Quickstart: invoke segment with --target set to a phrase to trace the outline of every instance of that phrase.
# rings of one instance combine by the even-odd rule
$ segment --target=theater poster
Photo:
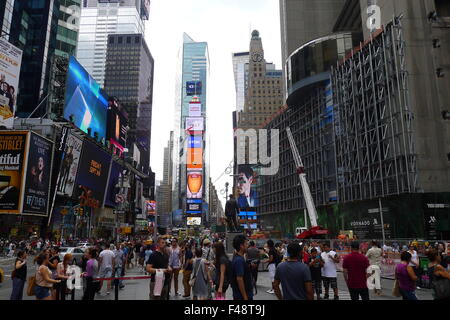
[[[48,214],[49,194],[51,175],[52,154],[53,148],[53,143],[49,140],[31,132],[28,155],[28,162],[26,170],[26,179],[24,192],[23,207],[22,212],[26,214],[41,215],[45,216]]]
[[[23,181],[25,166],[24,167],[27,155],[27,147],[28,131],[0,131],[0,213],[7,214],[17,214],[22,212],[20,207],[23,191]]]

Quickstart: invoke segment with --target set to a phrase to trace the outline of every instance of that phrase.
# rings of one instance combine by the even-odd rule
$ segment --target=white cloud
[[[175,82],[178,51],[182,43],[182,35],[185,31],[196,41],[208,41],[211,64],[207,111],[211,126],[209,133],[211,142],[210,165],[211,175],[213,182],[221,175],[232,159],[233,155],[232,124],[232,113],[235,109],[235,99],[234,82],[231,56],[232,52],[248,51],[252,29],[259,29],[263,42],[266,60],[275,63],[281,70],[281,54],[278,0],[153,0],[151,4],[150,20],[147,24],[146,39],[155,60],[155,72],[152,133],[151,165],[156,174],[157,179],[162,179],[163,163],[163,151],[168,141],[170,129],[173,131]],[[222,190],[226,181],[232,183],[232,178],[227,173],[215,183],[218,190]]]

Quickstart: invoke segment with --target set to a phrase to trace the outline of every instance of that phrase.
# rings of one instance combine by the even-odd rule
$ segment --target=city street
[[[149,279],[135,280],[124,281],[125,287],[123,290],[119,290],[119,300],[148,300],[149,290]],[[5,282],[0,285],[0,300],[8,300],[11,293],[12,282],[10,277],[12,268],[12,261],[0,260],[0,266],[5,272]],[[268,272],[260,272],[258,278],[258,293],[255,297],[255,300],[276,300],[276,295],[265,293],[271,286]],[[382,279],[383,295],[379,296],[375,295],[371,292],[370,300],[400,300],[400,298],[393,297],[391,293],[393,285],[393,280]],[[340,300],[350,300],[350,296],[345,284],[342,273],[338,273],[338,285]],[[419,300],[432,300],[431,290],[427,289],[420,289],[415,292]],[[105,296],[106,288],[106,282],[102,291],[102,295],[96,295],[96,300],[114,300],[114,289],[109,296]],[[127,271],[126,277],[141,276],[144,275],[137,267]],[[76,300],[82,300],[82,290],[76,290],[75,297]],[[182,283],[182,275],[180,272],[179,281],[179,292],[182,293],[183,286]],[[28,270],[30,276],[32,268],[32,258],[29,258]],[[35,297],[28,297],[25,291],[24,296],[24,300],[35,300]],[[227,299],[231,299],[232,292],[230,287],[227,292]],[[176,297],[171,294],[171,300],[185,300],[181,297]],[[70,296],[67,297],[70,301]],[[331,300],[333,296],[331,293]]]

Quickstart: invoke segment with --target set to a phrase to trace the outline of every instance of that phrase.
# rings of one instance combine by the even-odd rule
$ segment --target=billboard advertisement
[[[103,202],[109,173],[109,169],[111,162],[111,155],[110,155],[99,147],[90,142],[85,140],[83,144],[82,152],[76,180],[77,185],[81,186],[78,191],[85,198],[84,201],[90,204],[88,206],[99,208],[103,206]]]
[[[201,117],[202,106],[201,103],[190,103],[189,106],[189,117]]]
[[[256,190],[257,177],[257,173],[251,165],[238,165],[238,189],[239,195],[238,199],[238,204],[241,209],[255,208],[259,206],[259,199],[258,194]]]
[[[200,203],[191,203],[187,202],[186,207],[186,213],[189,214],[201,214],[202,212],[202,201],[198,202]]]
[[[116,187],[119,182],[119,179],[122,168],[118,163],[113,161],[111,167],[108,184],[107,189],[107,194],[105,200],[105,206],[111,207],[115,207],[117,205],[116,198],[116,194],[117,194],[119,190],[120,189]]]
[[[0,213],[20,213],[20,206],[23,189],[22,183],[23,181],[25,167],[24,166],[27,155],[27,144],[28,132],[20,131],[0,131]]]
[[[188,148],[202,148],[203,146],[203,141],[202,136],[194,136],[190,135],[188,139]]]
[[[203,191],[203,174],[201,170],[189,170],[187,173],[187,195],[186,197],[190,199],[202,199]]]
[[[22,51],[8,42],[0,38],[0,125],[10,129],[13,127],[15,111],[16,109],[17,96],[22,56]]]
[[[127,120],[127,113],[121,110],[119,105],[115,99],[112,98],[108,100],[108,109],[107,116],[108,120],[107,127],[107,138],[113,146],[120,150],[120,154],[122,153],[126,145],[128,120]]]
[[[53,143],[50,141],[32,132],[31,131],[30,138],[28,156],[28,162],[26,172],[26,179],[24,191],[24,197],[22,211],[23,213],[44,215],[48,215],[49,190],[52,158],[52,151]]]
[[[57,185],[57,194],[62,195],[66,195],[71,197],[73,194],[78,167],[79,162],[82,148],[83,141],[72,133],[68,133],[64,149],[64,153],[62,157],[61,169],[59,173]]]
[[[66,92],[64,114],[64,118],[72,122],[81,130],[86,133],[91,129],[91,137],[97,133],[99,140],[106,139],[108,100],[106,95],[95,80],[90,75],[78,62],[72,55],[70,59],[67,79],[66,84]]]
[[[189,96],[202,95],[202,82],[200,81],[189,81],[187,82],[186,83],[186,95]]]
[[[147,215],[150,216],[154,216],[156,213],[156,201],[150,200],[146,200],[146,205]]]
[[[196,117],[192,118],[186,118],[186,130],[193,131],[203,131],[204,129],[204,118],[200,117]]]
[[[201,148],[188,148],[187,150],[187,154],[186,158],[187,162],[187,168],[190,169],[202,169],[203,167],[203,149]]]
[[[201,224],[201,217],[187,217],[187,225],[190,226],[200,226]]]

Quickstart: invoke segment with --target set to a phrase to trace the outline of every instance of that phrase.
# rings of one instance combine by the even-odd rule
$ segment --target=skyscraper
[[[84,0],[81,13],[79,39],[77,53],[77,58],[80,63],[93,77],[102,87],[104,84],[108,38],[108,34],[144,34],[145,28],[145,22],[149,17],[149,11],[150,1],[146,0]]]
[[[172,210],[184,209],[186,207],[187,185],[188,163],[195,154],[195,160],[196,164],[189,164],[202,174],[203,188],[202,197],[203,203],[203,215],[207,216],[207,207],[209,184],[207,183],[209,174],[208,139],[206,118],[207,120],[207,96],[209,72],[209,59],[208,44],[205,42],[197,42],[184,32],[183,37],[183,44],[179,54],[179,64],[177,69],[179,73],[176,80],[175,109],[174,145],[173,160],[173,179]],[[197,143],[196,147],[191,148],[191,135],[197,138],[192,138]],[[195,114],[191,106],[191,102],[196,103],[196,109]],[[195,129],[190,125],[196,123],[201,126]],[[190,128],[190,132],[186,131]]]
[[[130,154],[133,157],[133,144],[136,144],[140,151],[140,163],[145,167],[149,169],[153,94],[154,66],[154,61],[149,49],[142,34],[110,34],[108,37],[108,44],[105,75],[105,91],[111,96],[117,98],[122,105],[126,108],[129,116],[129,128],[127,141]]]
[[[245,99],[246,91],[248,87],[248,72],[250,56],[250,52],[240,52],[232,54],[233,70],[234,74],[236,97],[236,109],[238,112],[243,111],[245,104]]]
[[[13,13],[14,3],[15,0],[6,0],[1,2],[0,5],[0,37],[3,36],[4,38],[8,38],[10,31],[12,20]]]
[[[245,101],[243,110],[238,111],[238,127],[242,129],[259,128],[264,121],[284,104],[282,92],[282,74],[281,70],[275,70],[275,66],[271,63],[267,63],[264,56],[264,52],[261,38],[258,31],[254,30],[252,34],[250,45],[248,66],[245,66],[244,73],[243,80],[241,75],[237,80],[236,87],[242,88],[242,80],[244,81],[245,91]],[[237,91],[237,95],[241,92]]]
[[[335,22],[342,9],[344,4],[348,0],[322,0],[318,1],[304,0],[279,0],[281,29],[282,58],[283,72],[285,73],[284,65],[288,57],[301,46],[314,39],[316,39],[332,33]]]

